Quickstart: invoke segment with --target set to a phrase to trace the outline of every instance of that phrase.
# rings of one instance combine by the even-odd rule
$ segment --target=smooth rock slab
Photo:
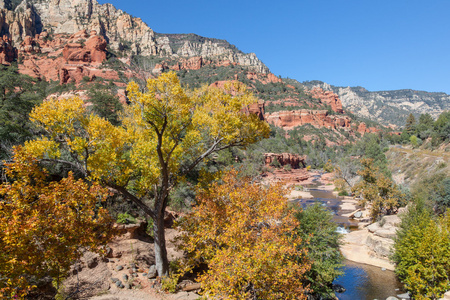
[[[410,299],[410,297],[408,293],[403,293],[405,294],[401,294],[397,295],[398,298],[403,299]]]

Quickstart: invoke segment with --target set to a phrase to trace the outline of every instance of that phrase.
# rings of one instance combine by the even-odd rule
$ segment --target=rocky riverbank
[[[343,213],[342,216],[352,218],[358,221],[358,229],[345,234],[343,238],[343,243],[341,247],[341,252],[346,259],[353,261],[383,268],[389,270],[394,270],[396,266],[388,259],[391,254],[397,227],[401,221],[398,215],[384,216],[380,221],[370,224],[369,221],[368,211],[358,207],[357,200],[350,197],[345,197],[342,201],[341,210],[348,213]]]
[[[389,270],[394,270],[394,265],[390,262],[389,257],[391,253],[393,244],[393,239],[396,235],[397,226],[400,222],[400,218],[396,215],[389,216],[385,216],[378,222],[371,224],[368,210],[358,206],[358,200],[352,197],[339,197],[340,203],[337,213],[340,219],[347,219],[352,222],[352,226],[357,228],[343,235],[343,243],[341,247],[341,251],[344,257],[349,260],[378,267]],[[285,179],[288,177],[287,172],[283,175],[287,185],[294,186],[294,188],[287,196],[289,200],[293,201],[297,199],[313,199],[314,197],[309,188],[313,184],[314,190],[326,191],[337,198],[337,193],[334,185],[332,181],[333,173],[328,173],[322,174],[316,171],[311,171],[305,174],[309,175],[307,180],[302,181],[300,186]]]

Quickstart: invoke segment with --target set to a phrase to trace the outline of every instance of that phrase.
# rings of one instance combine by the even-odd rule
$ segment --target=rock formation
[[[309,91],[312,97],[319,99],[325,104],[330,106],[332,110],[338,113],[343,113],[343,110],[341,101],[338,96],[338,95],[331,91],[325,91],[321,88],[319,87],[315,87]]]
[[[282,80],[274,75],[275,74],[269,73],[265,74],[253,72],[247,72],[246,76],[248,80],[255,81],[257,80],[264,84],[271,83],[280,83],[283,81]]]
[[[97,35],[96,31],[92,31],[88,34],[86,30],[82,30],[68,37],[64,34],[57,34],[50,37],[46,31],[33,37],[27,36],[20,45],[18,51],[18,55],[23,62],[19,67],[19,71],[24,74],[34,77],[44,78],[47,80],[60,81],[61,84],[71,82],[79,83],[86,75],[90,80],[95,77],[100,77],[107,79],[119,80],[117,72],[113,70],[105,68],[100,69],[99,67],[106,59],[106,51],[107,41],[101,36]]]
[[[0,34],[10,36],[15,47],[19,43],[27,36],[33,36],[40,31],[40,25],[36,19],[36,15],[30,6],[23,3],[14,11],[8,10],[4,2],[0,4]]]
[[[97,35],[96,31],[91,31],[89,36],[85,30],[81,30],[81,31],[73,35],[69,38],[70,42],[66,44],[64,48],[62,53],[64,58],[68,64],[93,64],[98,65],[102,63],[106,58],[106,46],[107,44],[104,38]]]
[[[358,126],[356,131],[363,135],[366,133],[375,133],[380,131],[380,129],[373,127],[367,127],[365,123],[361,122]]]
[[[249,113],[257,115],[260,120],[264,120],[264,101],[258,101],[258,103],[255,103],[250,105],[245,109],[243,110],[247,113]]]
[[[385,268],[390,270],[394,270],[395,266],[389,261],[389,257],[392,253],[392,247],[394,243],[393,239],[395,238],[398,224],[401,222],[400,218],[396,215],[389,216],[383,216],[382,221],[374,223],[363,229],[354,231],[344,235],[343,240],[343,245],[341,245],[340,249],[344,257],[349,260],[361,263],[364,263]]]
[[[5,65],[10,65],[10,63],[15,60],[17,56],[17,52],[16,49],[12,46],[12,42],[10,38],[6,35],[4,35],[2,39],[0,41],[0,64]]]
[[[311,81],[302,83],[306,88],[311,89],[317,87],[337,94],[345,107],[356,115],[376,121],[388,126],[392,124],[399,126],[405,125],[406,118],[411,112],[415,114],[429,113],[436,119],[442,111],[450,110],[450,95],[440,92],[427,92],[408,89],[387,91],[369,91],[362,87],[343,87],[335,86],[319,81]]]
[[[3,0],[0,4],[0,34],[7,34],[12,37],[13,45],[16,47],[28,37],[33,37],[45,31],[55,34],[74,34],[83,30],[94,30],[108,42],[110,48],[114,51],[124,52],[128,54],[151,55],[156,55],[173,59],[185,59],[173,69],[195,69],[203,65],[199,58],[217,65],[239,64],[259,73],[269,73],[268,68],[258,59],[254,53],[245,54],[224,40],[211,39],[193,35],[167,35],[157,34],[139,18],[135,18],[110,4],[101,5],[95,0],[23,0],[15,9],[9,0]]]
[[[350,129],[351,125],[351,119],[347,116],[329,115],[327,110],[312,110],[302,109],[300,110],[287,111],[283,111],[275,112],[270,114],[266,114],[264,117],[267,122],[281,128],[285,130],[290,130],[297,126],[301,126],[306,124],[310,124],[316,127],[325,127],[333,129],[341,128],[345,128]]]
[[[266,166],[270,166],[276,159],[280,164],[282,166],[289,165],[294,169],[298,169],[301,167],[306,167],[306,162],[305,164],[306,156],[302,156],[297,154],[285,153],[278,154],[272,153],[266,153],[264,154],[265,164]]]
[[[192,57],[199,56],[212,59],[216,63],[225,61],[231,64],[235,63],[240,65],[249,67],[252,70],[259,73],[269,73],[269,69],[257,58],[256,54],[252,53],[245,54],[228,44],[215,42],[211,39],[202,38],[199,42],[185,41],[181,47],[174,54],[181,57]],[[168,50],[167,43],[164,46],[166,53]],[[171,35],[167,35],[170,42]]]
[[[108,41],[112,49],[119,50],[124,47],[128,47],[131,52],[144,55],[157,55],[157,50],[154,32],[139,18],[134,18],[110,4],[105,4],[101,5],[95,0],[45,0],[41,1],[33,0],[24,0],[13,12],[6,10],[7,14],[14,15],[13,24],[17,24],[12,29],[10,25],[9,33],[14,36],[21,37],[16,40],[22,40],[27,36],[32,36],[43,31],[47,31],[56,33],[74,34],[84,29],[95,30]],[[123,43],[127,40],[127,44]],[[5,22],[10,24],[10,21]]]

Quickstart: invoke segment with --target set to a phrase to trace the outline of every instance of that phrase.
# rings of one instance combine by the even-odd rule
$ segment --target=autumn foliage
[[[106,210],[101,207],[101,203],[109,194],[107,190],[96,184],[89,185],[81,180],[76,180],[70,172],[68,177],[56,182],[48,182],[46,171],[41,169],[34,158],[18,146],[15,150],[14,161],[6,166],[7,175],[15,181],[0,186],[0,251],[0,298],[21,298],[32,289],[38,279],[48,276],[53,277],[57,282],[61,280],[73,262],[81,256],[84,250],[100,251],[100,247],[108,242],[113,235],[112,226],[112,221]]]
[[[206,189],[200,190],[197,198],[198,204],[179,226],[183,233],[179,244],[189,255],[189,266],[207,265],[208,269],[199,278],[204,292],[207,296],[228,299],[301,299],[305,299],[304,274],[311,267],[306,261],[304,250],[299,250],[301,239],[293,233],[298,224],[284,197],[285,191],[280,185],[265,187],[251,182],[249,178],[238,178],[237,171],[233,170],[223,176],[220,183],[213,183]]]
[[[230,82],[225,85],[225,90],[208,86],[193,90],[183,88],[174,72],[167,72],[156,78],[147,79],[146,92],[142,92],[139,86],[132,82],[127,87],[130,104],[125,106],[120,125],[115,126],[105,119],[90,113],[81,99],[76,98],[46,101],[31,112],[30,117],[33,123],[44,133],[41,137],[26,143],[23,148],[42,163],[51,164],[62,164],[83,175],[87,180],[96,181],[114,190],[125,199],[134,202],[146,215],[154,220],[155,261],[159,276],[168,276],[168,263],[164,232],[164,215],[170,192],[182,178],[213,153],[232,147],[245,146],[269,135],[269,126],[257,117],[243,112],[247,106],[258,101],[244,84],[236,82]]]
[[[374,220],[383,215],[396,213],[399,207],[405,204],[404,199],[405,197],[391,179],[381,172],[378,167],[375,166],[373,159],[367,158],[363,158],[361,161],[362,169],[356,173],[361,176],[362,180],[351,189],[355,194],[361,196],[361,199],[358,204],[362,206],[370,205],[370,212],[371,216]]]

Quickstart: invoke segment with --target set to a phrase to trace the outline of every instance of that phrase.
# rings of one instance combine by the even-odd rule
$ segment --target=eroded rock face
[[[11,62],[17,57],[17,53],[16,49],[12,46],[12,43],[11,38],[6,35],[5,34],[1,40],[0,38],[0,64],[5,65],[10,65]]]
[[[258,59],[255,53],[250,53],[246,54],[233,48],[224,46],[224,45],[213,41],[209,39],[206,39],[201,42],[192,42],[188,40],[184,42],[182,46],[174,54],[181,57],[191,57],[200,56],[205,59],[207,58],[211,59],[214,63],[225,62],[228,64],[236,64],[249,67],[252,70],[256,72],[265,74],[269,73],[269,69]]]
[[[19,71],[24,74],[34,77],[44,78],[47,80],[60,81],[61,84],[71,82],[79,83],[87,75],[90,80],[95,77],[99,76],[106,79],[119,80],[117,72],[113,70],[103,68],[102,70],[98,68],[106,59],[106,51],[107,41],[101,36],[97,35],[96,31],[92,31],[88,34],[86,30],[82,30],[70,36],[63,34],[58,34],[49,36],[47,32],[43,32],[33,37],[27,36],[20,45],[18,51],[18,55],[24,63],[19,64]]]
[[[30,6],[23,2],[16,10],[15,12],[6,9],[4,4],[0,9],[0,34],[10,36],[12,40],[14,46],[18,45],[26,36],[33,36],[39,32],[39,26],[36,21],[36,15]]]
[[[269,114],[265,114],[264,118],[268,123],[284,129],[285,130],[290,130],[298,126],[301,126],[306,124],[310,124],[316,127],[325,127],[333,129],[342,128],[351,128],[351,120],[348,116],[328,115],[327,110],[314,110],[300,109],[302,110],[286,111],[282,111],[276,112]]]
[[[248,72],[246,75],[246,76],[249,80],[256,81],[256,80],[260,81],[264,84],[271,83],[278,83],[282,82],[282,80],[271,73],[265,74],[253,72]]]
[[[264,120],[264,101],[261,100],[256,103],[250,105],[246,108],[244,110],[245,113],[249,114],[253,114],[257,115],[260,120]]]
[[[310,88],[319,87],[326,91],[332,91],[338,95],[346,109],[351,111],[355,114],[381,123],[387,126],[403,126],[408,115],[412,112],[416,114],[430,113],[436,119],[442,112],[450,109],[450,95],[440,92],[429,92],[406,89],[402,90],[384,91],[369,91],[362,87],[344,87],[332,86],[323,82],[316,82],[312,84],[305,84]]]
[[[359,124],[357,128],[357,132],[358,132],[363,135],[366,133],[375,133],[380,131],[380,130],[374,127],[367,127],[365,123],[364,124],[363,122]]]
[[[392,248],[394,243],[393,239],[396,237],[396,232],[401,220],[397,215],[391,215],[389,216],[383,216],[381,221],[370,224],[367,228],[370,233],[366,241],[367,246],[379,257],[384,258],[388,258],[392,252]]]
[[[270,166],[277,159],[281,166],[290,165],[293,169],[297,169],[301,167],[305,167],[306,166],[305,159],[306,161],[306,156],[302,156],[297,154],[285,153],[278,154],[274,153],[265,153],[264,156],[265,160],[265,164],[266,166]]]
[[[63,50],[63,56],[67,63],[72,64],[93,64],[98,65],[106,60],[106,48],[107,44],[105,39],[102,37],[97,35],[96,31],[91,31],[90,35],[87,34],[86,30],[83,30],[70,37],[70,42],[66,44]]]
[[[319,87],[315,87],[309,91],[312,97],[319,99],[324,103],[330,106],[332,110],[339,113],[343,113],[342,103],[338,96],[338,95],[331,91],[325,91],[321,88]]]
[[[197,56],[186,59],[182,59],[179,61],[174,65],[169,67],[170,69],[178,71],[181,70],[198,70],[204,65],[203,58],[200,56]]]
[[[121,49],[126,46],[132,53],[146,55],[157,55],[157,50],[155,36],[153,30],[148,26],[139,18],[135,18],[110,4],[106,4],[100,5],[96,0],[48,0],[44,1],[34,1],[33,6],[34,10],[39,16],[44,28],[55,33],[61,33],[74,34],[82,30],[87,29],[94,30],[108,41],[112,49],[117,50]],[[128,41],[127,45],[123,45],[123,41]]]

